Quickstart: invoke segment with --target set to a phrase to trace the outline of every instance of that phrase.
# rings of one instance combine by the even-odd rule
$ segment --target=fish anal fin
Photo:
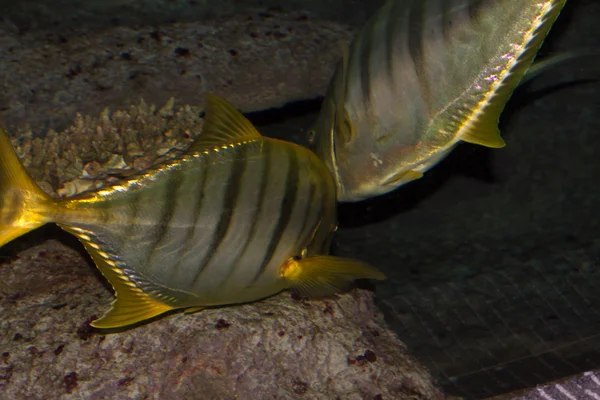
[[[492,148],[502,148],[506,145],[500,134],[497,124],[498,119],[490,119],[489,121],[485,121],[480,124],[476,124],[471,128],[466,130],[461,134],[460,139],[466,142]]]
[[[530,29],[531,35],[522,52],[518,54],[515,62],[511,65],[507,65],[500,74],[493,73],[498,76],[502,75],[506,76],[498,84],[494,91],[480,105],[480,110],[463,126],[464,131],[460,133],[459,138],[464,141],[493,148],[500,148],[506,146],[501,137],[497,126],[500,115],[514,90],[532,65],[534,59],[550,29],[566,2],[565,0],[555,0],[539,24],[533,25]]]
[[[374,279],[381,280],[385,279],[385,275],[371,265],[361,261],[345,258],[324,255],[322,256],[313,256],[298,260],[292,259],[282,266],[280,272],[280,276],[288,281],[290,288],[303,297],[316,298],[329,296],[347,289],[355,279]]]
[[[101,317],[90,323],[91,327],[102,329],[120,328],[141,322],[177,308],[155,298],[140,288],[137,281],[135,282],[120,269],[116,266],[115,262],[106,258],[101,254],[106,254],[91,246],[89,242],[85,241],[80,238],[89,254],[104,277],[107,279],[114,289],[116,298],[111,305],[111,308]],[[78,236],[75,230],[74,234]]]
[[[211,93],[206,93],[205,117],[201,133],[190,147],[191,151],[197,151],[234,144],[257,139],[262,137],[249,120],[230,103],[223,99]]]
[[[419,179],[423,177],[423,174],[424,173],[412,170],[408,170],[406,171],[402,171],[393,175],[384,181],[382,185],[388,185],[396,183],[400,181],[407,183],[411,181]]]

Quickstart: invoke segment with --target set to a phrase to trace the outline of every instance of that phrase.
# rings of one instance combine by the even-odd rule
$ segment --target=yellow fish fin
[[[191,308],[187,308],[184,312],[186,314],[190,314],[202,311],[206,308],[204,307],[189,307]]]
[[[500,115],[514,90],[530,68],[535,57],[550,29],[566,2],[566,0],[555,0],[551,10],[545,15],[541,25],[536,26],[531,39],[525,48],[524,52],[519,55],[515,64],[509,70],[504,72],[508,75],[497,88],[480,111],[478,115],[465,126],[466,130],[460,135],[460,139],[467,142],[481,145],[493,148],[503,148],[505,144],[501,137],[497,126]]]
[[[111,260],[108,254],[101,251],[88,240],[82,239],[81,232],[63,226],[63,228],[77,236],[83,244],[103,276],[107,279],[114,289],[116,298],[112,303],[110,309],[101,317],[91,322],[91,326],[102,329],[119,328],[141,322],[177,308],[167,304],[142,290],[139,285],[144,281],[138,277],[134,280],[118,266],[115,261]],[[151,291],[160,292],[159,288]]]
[[[481,126],[475,126],[466,130],[465,132],[461,134],[460,139],[466,142],[492,148],[502,148],[506,145],[500,134],[498,127],[497,128],[498,119],[491,118],[487,121],[483,121]],[[482,124],[491,124],[486,126]],[[499,116],[502,109],[497,115]]]
[[[28,174],[19,159],[6,132],[0,126],[0,246],[1,246],[26,233],[49,222],[53,219],[53,213],[57,208],[58,203],[41,189]]]
[[[231,144],[257,139],[262,137],[249,120],[231,104],[225,100],[213,94],[207,93],[206,95],[205,116],[202,131],[195,141],[189,148],[193,151],[200,151],[209,148],[220,147]]]
[[[288,281],[292,290],[305,297],[323,297],[331,295],[347,289],[354,280],[364,278],[381,280],[385,279],[385,275],[375,268],[364,262],[356,260],[332,256],[312,256],[300,260],[290,259],[285,265],[281,267],[280,276]]]
[[[384,181],[382,185],[389,185],[397,182],[401,180],[406,183],[423,177],[423,173],[412,170],[404,171],[393,175],[389,178]]]

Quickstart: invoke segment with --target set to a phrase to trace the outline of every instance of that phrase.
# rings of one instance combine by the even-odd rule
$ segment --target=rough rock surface
[[[203,120],[198,107],[184,106],[176,107],[172,98],[165,106],[159,109],[152,105],[146,105],[143,101],[137,106],[130,106],[128,111],[117,110],[114,114],[106,110],[98,117],[84,116],[78,113],[74,123],[61,133],[51,130],[41,137],[34,137],[31,130],[18,130],[12,141],[14,148],[33,179],[52,196],[70,196],[83,191],[100,187],[106,184],[145,170],[152,166],[181,154],[201,131]]]
[[[274,12],[250,12],[206,22],[177,23],[139,28],[127,27],[110,27],[100,31],[75,31],[63,30],[21,32],[7,23],[0,27],[0,122],[10,130],[28,123],[36,135],[48,128],[62,130],[73,120],[76,112],[94,115],[106,107],[123,108],[138,102],[142,98],[149,103],[164,104],[171,97],[184,104],[202,105],[204,91],[211,91],[226,98],[245,112],[280,106],[288,102],[322,95],[341,52],[339,42],[351,40],[351,28],[329,21],[318,20],[304,12],[279,13]]]
[[[384,0],[288,0],[284,2],[280,0],[220,0],[216,1],[200,0],[89,0],[82,1],[63,0],[29,0],[17,2],[9,1],[0,2],[0,14],[20,29],[37,29],[51,27],[58,29],[77,27],[87,28],[115,25],[163,24],[169,21],[195,21],[228,14],[245,12],[250,9],[260,7],[266,12],[289,10],[305,10],[318,14],[320,18],[360,25],[370,15],[383,4]]]
[[[373,304],[371,293],[358,289],[330,301],[311,301],[295,300],[287,293],[253,304],[208,310],[191,315],[175,314],[123,332],[106,334],[92,329],[87,323],[108,308],[112,295],[102,284],[84,251],[54,227],[38,233],[7,246],[0,269],[0,384],[0,399],[63,399],[74,398],[97,399],[348,399],[440,399],[444,397],[432,384],[428,373],[408,355],[406,347],[385,326],[382,316]],[[69,245],[44,238],[55,234]]]

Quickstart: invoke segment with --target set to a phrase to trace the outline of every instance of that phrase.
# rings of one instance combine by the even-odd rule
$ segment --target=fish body
[[[527,71],[549,30],[567,0],[388,0],[357,35],[333,75],[311,138],[317,154],[324,161],[335,176],[339,201],[357,201],[386,193],[421,176],[445,157],[461,140],[497,149],[504,146],[497,125],[500,114],[513,91]]]
[[[78,237],[115,290],[116,298],[110,311],[91,325],[102,328],[114,328],[138,322],[173,309],[185,308],[190,309],[253,301],[270,296],[288,288],[295,288],[307,295],[332,293],[356,277],[382,277],[381,273],[364,263],[327,256],[332,235],[337,226],[335,183],[326,166],[309,150],[294,144],[264,137],[231,105],[214,96],[209,95],[203,132],[184,155],[139,175],[110,186],[64,199],[51,199],[27,176],[3,132],[0,141],[0,190],[5,196],[0,208],[0,245],[44,223],[53,222]]]

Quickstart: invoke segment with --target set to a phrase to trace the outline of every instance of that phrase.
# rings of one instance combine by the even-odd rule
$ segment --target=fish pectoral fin
[[[262,137],[249,120],[230,103],[214,94],[206,93],[205,117],[201,133],[190,147],[191,151],[200,151],[209,148],[221,147],[227,145],[239,143],[250,140],[254,140]]]
[[[497,118],[495,119],[490,118],[489,121],[481,123],[475,123],[475,126],[461,134],[460,139],[466,142],[492,148],[502,148],[506,145],[500,134],[497,124]],[[486,116],[482,117],[487,120]]]
[[[388,185],[393,184],[401,180],[402,180],[406,183],[423,177],[423,173],[412,170],[407,170],[409,171],[404,171],[397,173],[393,175],[387,179],[381,184]]]
[[[200,307],[200,306],[198,307],[192,307],[185,309],[184,314],[190,314],[202,311],[206,308],[204,307]]]
[[[85,247],[103,276],[107,279],[114,289],[116,298],[111,305],[111,308],[100,318],[95,320],[90,323],[91,327],[103,329],[119,328],[138,323],[162,314],[175,308],[153,297],[141,289],[123,272],[118,268],[109,264],[113,261],[108,260],[96,249],[89,244],[89,242],[82,240]],[[77,235],[76,231],[72,232]]]
[[[332,256],[313,256],[298,260],[292,259],[282,266],[280,275],[289,282],[291,291],[292,290],[304,297],[325,297],[342,291],[348,288],[355,279],[374,279],[381,280],[385,279],[385,275],[374,267],[362,261]]]

